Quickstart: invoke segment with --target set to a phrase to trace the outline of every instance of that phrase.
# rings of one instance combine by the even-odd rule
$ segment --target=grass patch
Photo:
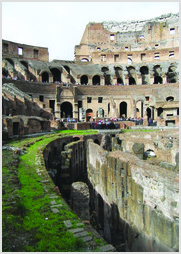
[[[47,135],[37,138],[37,137],[13,141],[9,142],[8,145],[20,148],[21,149],[27,152],[23,155],[15,154],[13,151],[3,150],[2,169],[2,185],[3,189],[2,204],[2,248],[3,252],[65,252],[77,252],[84,251],[86,247],[83,241],[74,237],[67,229],[64,224],[64,220],[70,220],[75,228],[74,221],[78,221],[78,217],[70,208],[61,196],[56,193],[53,182],[50,180],[46,187],[49,192],[45,192],[44,185],[41,180],[44,180],[43,176],[37,174],[37,169],[47,170],[44,168],[43,159],[41,156],[44,149],[48,143],[58,138],[70,135],[90,135],[98,132],[94,130],[86,131],[78,131],[72,130],[70,131],[62,131],[55,134]],[[51,201],[54,200],[49,198],[50,194],[59,196],[55,200],[62,205],[58,208],[60,213],[53,213],[51,209]],[[36,159],[38,156],[40,163],[36,165]]]

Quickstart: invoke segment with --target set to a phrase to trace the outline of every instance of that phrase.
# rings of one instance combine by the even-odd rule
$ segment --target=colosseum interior
[[[58,60],[49,61],[49,55],[48,48],[29,45],[2,40],[2,124],[3,140],[8,140],[16,136],[24,136],[30,134],[66,129],[87,129],[94,128],[96,123],[100,122],[105,124],[109,121],[113,122],[117,129],[140,128],[155,128],[159,130],[153,134],[133,134],[127,133],[108,134],[97,137],[97,143],[84,139],[73,145],[72,158],[77,152],[80,157],[78,143],[85,141],[84,147],[86,158],[83,164],[87,164],[87,172],[91,187],[95,190],[90,192],[92,205],[98,213],[98,219],[104,230],[103,236],[119,250],[129,251],[179,251],[178,234],[179,204],[178,188],[179,168],[179,128],[179,14],[170,13],[150,20],[136,21],[91,23],[87,24],[79,45],[75,45],[75,59],[70,61]],[[153,161],[146,164],[142,157],[146,151],[154,151],[159,160],[155,165]],[[110,139],[100,146],[102,137]],[[48,154],[44,155],[45,163],[48,159]],[[162,213],[162,215],[156,212],[156,207]],[[141,219],[140,213],[145,214]],[[163,224],[160,228],[155,226]],[[53,146],[49,150],[54,151]],[[121,220],[117,222],[120,215]],[[121,201],[126,198],[126,202]],[[131,225],[131,230],[127,225]],[[68,149],[64,153],[68,153]]]

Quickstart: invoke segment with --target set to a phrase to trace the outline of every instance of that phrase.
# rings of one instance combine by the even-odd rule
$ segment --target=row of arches
[[[41,65],[37,70],[38,71],[34,70],[33,69],[31,65],[29,65],[28,61],[23,60],[15,61],[9,58],[5,58],[4,60],[3,58],[4,64],[4,66],[2,68],[2,75],[5,77],[11,76],[11,73],[9,72],[13,72],[16,73],[17,79],[24,80],[28,79],[27,78],[32,81],[38,81],[36,77],[41,76],[41,81],[45,83],[49,83],[50,81],[50,77],[53,78],[53,83],[58,82],[62,82],[62,66],[58,67],[52,67],[47,65],[47,66],[42,67],[45,70],[41,70]],[[70,69],[67,65],[63,66],[66,75],[70,75]],[[71,77],[71,82],[75,82],[75,81],[73,77]]]
[[[61,105],[61,118],[73,118],[73,107],[71,103],[69,102],[63,102]],[[127,102],[124,101],[119,104],[119,117],[122,118],[127,118],[129,117],[127,113],[127,106],[128,108]],[[141,101],[136,103],[136,117],[139,118],[143,118],[144,114],[143,109],[143,102]],[[94,114],[93,109],[89,108],[88,108],[85,113],[86,113],[86,121],[89,121],[91,117],[92,119]],[[155,117],[153,113],[153,108],[147,107],[146,110],[146,114],[148,119],[152,118],[153,120]],[[98,109],[96,113],[96,117],[100,117],[104,118],[105,116],[105,111],[102,107],[98,108]],[[163,112],[163,108],[161,107],[160,106],[157,110],[157,116],[161,116],[161,115]],[[110,105],[108,102],[108,114],[110,110]],[[168,98],[172,98],[172,96],[168,97]]]
[[[154,81],[152,82],[155,84],[163,84],[163,76],[166,75],[166,79],[167,83],[174,83],[178,82],[178,79],[176,63],[171,63],[166,73],[163,72],[161,65],[155,65],[150,73],[149,67],[146,65],[141,66],[139,70],[140,74],[133,65],[126,66],[127,72],[126,76],[123,70],[123,67],[119,66],[114,66],[114,73],[110,72],[109,66],[101,66],[101,72],[103,73],[104,81],[104,85],[113,85],[113,77],[119,85],[120,84],[124,85],[125,77],[129,85],[138,85],[138,77],[139,79],[141,74],[141,84],[150,84],[150,75],[153,76]],[[70,75],[71,71],[69,66],[65,65],[63,66],[64,70],[62,70],[62,66],[58,67],[46,66],[43,67],[44,70],[41,70],[41,65],[39,70],[35,75],[35,70],[33,73],[33,68],[29,65],[28,61],[20,60],[18,69],[17,74],[19,79],[25,80],[25,76],[29,76],[29,80],[37,81],[37,76],[41,76],[41,81],[49,84],[51,76],[51,82],[55,83],[58,82],[62,82],[62,71],[67,77],[69,76],[71,83],[76,83],[74,76]],[[91,85],[100,85],[101,81],[101,75],[97,74],[92,76]],[[80,77],[80,83],[87,85],[89,81],[88,74],[85,74]],[[8,63],[12,67],[11,70],[14,70],[16,64],[13,60],[9,58],[5,58],[4,61]],[[2,69],[3,76],[7,77],[9,74],[8,67],[7,69],[5,65]],[[53,76],[53,81],[52,79]]]

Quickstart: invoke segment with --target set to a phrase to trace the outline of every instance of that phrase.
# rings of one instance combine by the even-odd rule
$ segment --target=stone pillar
[[[78,104],[76,101],[74,104],[73,114],[73,118],[78,120]]]

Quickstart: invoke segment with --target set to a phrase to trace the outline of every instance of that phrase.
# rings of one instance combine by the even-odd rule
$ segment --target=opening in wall
[[[175,33],[175,28],[170,28],[170,35],[174,35]]]
[[[3,46],[3,50],[4,52],[8,52],[8,44],[4,43]]]
[[[34,58],[38,58],[38,50],[35,49],[34,52]]]
[[[114,34],[111,34],[110,37],[110,39],[112,42],[115,38]]]
[[[169,51],[169,58],[174,58],[174,51]]]
[[[23,48],[22,47],[18,47],[18,55],[23,55]]]
[[[44,96],[43,95],[39,95],[39,100],[42,102],[44,102]]]

